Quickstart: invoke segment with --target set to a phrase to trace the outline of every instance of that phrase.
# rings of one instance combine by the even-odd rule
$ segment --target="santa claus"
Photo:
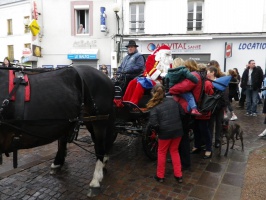
[[[163,77],[167,74],[169,68],[171,68],[171,64],[173,60],[170,48],[166,45],[163,45],[159,47],[150,55],[148,57],[145,65],[146,67],[144,74],[144,77],[140,77],[136,78],[131,81],[130,82],[127,88],[123,97],[123,101],[129,101],[137,105],[142,97],[144,93],[145,89],[151,89],[156,83],[161,81]]]

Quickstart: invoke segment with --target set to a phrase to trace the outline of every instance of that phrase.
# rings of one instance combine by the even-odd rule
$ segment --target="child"
[[[152,92],[152,96],[151,100],[147,103],[147,108],[150,109],[149,126],[157,127],[156,128],[158,131],[158,150],[157,169],[157,173],[154,179],[159,182],[164,182],[165,175],[165,171],[166,157],[168,150],[169,149],[173,165],[174,172],[174,176],[178,183],[183,183],[182,176],[181,165],[179,153],[178,149],[183,133],[183,129],[181,119],[181,115],[184,115],[184,112],[179,103],[175,102],[172,97],[167,98],[164,96],[165,92],[164,87],[160,84],[158,84],[153,87]]]
[[[184,80],[184,79],[188,79],[197,84],[198,80],[194,75],[190,73],[189,69],[188,69],[184,66],[184,62],[183,59],[179,58],[175,58],[173,62],[172,69],[169,69],[166,78],[168,78],[169,82],[169,88],[170,88],[177,83],[178,83]],[[191,115],[203,115],[198,111],[197,107],[193,94],[189,92],[181,94],[181,95],[188,103],[189,108],[188,109],[189,112],[191,109]]]

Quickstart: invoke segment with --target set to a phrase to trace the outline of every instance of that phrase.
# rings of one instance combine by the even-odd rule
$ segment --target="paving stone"
[[[191,197],[193,197],[204,200],[209,200],[213,198],[215,191],[214,189],[207,187],[198,185],[196,186],[195,186],[189,195]]]
[[[226,199],[235,200],[239,200],[240,198],[241,193],[241,189],[240,187],[232,186],[233,185],[220,184],[220,186],[219,186],[217,191],[214,197],[215,200],[228,200]]]
[[[222,178],[222,183],[231,185],[239,187],[242,187],[243,183],[244,176],[240,174],[226,173],[225,172],[223,179]]]

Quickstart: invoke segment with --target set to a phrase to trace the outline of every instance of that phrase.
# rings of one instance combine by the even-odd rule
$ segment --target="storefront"
[[[234,36],[211,36],[209,37],[187,37],[182,40],[182,37],[176,38],[171,39],[171,38],[166,39],[164,38],[149,38],[147,39],[143,38],[135,39],[138,45],[139,45],[138,50],[147,57],[149,55],[158,47],[164,44],[168,45],[172,51],[173,58],[180,57],[185,60],[188,59],[193,59],[199,63],[203,63],[207,64],[211,60],[216,60],[220,63],[221,71],[227,71],[233,68],[238,68],[240,74],[242,74],[249,60],[254,59],[257,66],[261,66],[265,73],[266,63],[266,42],[265,38],[258,36],[244,36],[240,37]],[[225,55],[226,49],[225,44],[228,43],[232,44],[231,50],[231,57],[225,59]],[[124,41],[124,43],[128,43],[128,41]]]
[[[98,53],[98,49],[73,49],[70,54],[67,55],[67,58],[71,60],[72,60],[72,64],[73,66],[80,65],[85,65],[93,67],[97,69],[97,64],[99,57]]]

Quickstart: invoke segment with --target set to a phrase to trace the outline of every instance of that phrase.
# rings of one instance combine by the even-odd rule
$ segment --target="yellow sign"
[[[37,34],[40,32],[40,28],[37,21],[34,19],[30,22],[29,27],[31,31],[33,36],[39,35]]]

